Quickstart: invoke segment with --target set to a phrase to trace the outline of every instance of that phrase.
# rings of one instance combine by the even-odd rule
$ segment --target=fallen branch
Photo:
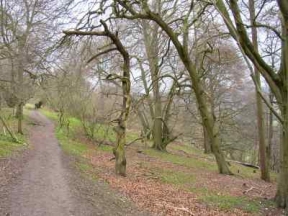
[[[226,161],[239,164],[244,166],[253,168],[258,169],[260,169],[260,167],[256,165],[251,164],[243,162],[232,160],[226,160]]]
[[[255,189],[255,187],[252,187],[248,189],[244,191],[243,190],[243,194],[248,194],[248,192],[253,191],[251,190]]]
[[[256,193],[259,193],[261,197],[263,195],[264,191],[258,188],[251,186],[250,188],[244,191],[243,190],[243,194],[249,194],[247,193],[253,190],[258,192]]]
[[[143,137],[139,137],[135,139],[129,143],[124,146],[129,146],[139,140],[143,140]]]
[[[182,207],[177,207],[170,205],[166,205],[164,206],[175,210],[176,212],[178,210],[183,211],[187,213],[192,216],[194,215],[188,208]],[[161,204],[155,204],[159,206],[161,205],[162,206]]]

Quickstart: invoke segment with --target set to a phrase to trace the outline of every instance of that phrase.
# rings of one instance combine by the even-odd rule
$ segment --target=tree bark
[[[23,103],[21,103],[17,105],[17,112],[16,110],[17,114],[18,122],[18,127],[17,131],[19,134],[23,134],[23,126],[22,128],[23,123],[22,125],[23,119]]]
[[[22,62],[19,58],[18,74],[18,84],[17,88],[18,93],[17,94],[19,98],[19,103],[16,108],[16,116],[18,120],[18,132],[19,134],[23,134],[22,121],[23,123],[23,109],[24,101],[23,86],[24,78]],[[18,57],[20,58],[22,57]]]
[[[211,149],[211,145],[207,132],[206,128],[203,126],[203,130],[204,146],[204,152],[205,154],[209,154],[212,153]]]
[[[131,102],[130,87],[131,89],[130,74],[130,58],[129,54],[126,50],[122,43],[117,34],[112,33],[108,28],[107,24],[101,19],[100,22],[104,28],[104,31],[77,31],[79,30],[71,31],[64,31],[63,33],[67,35],[88,35],[104,37],[103,36],[110,38],[112,42],[123,58],[123,68],[122,75],[113,74],[109,74],[105,79],[112,81],[116,80],[120,80],[121,82],[122,91],[123,95],[122,100],[122,104],[120,114],[117,120],[117,125],[114,130],[117,134],[115,147],[113,149],[113,153],[115,157],[116,162],[115,163],[115,170],[117,174],[124,176],[126,175],[126,158],[125,154],[126,134],[127,121],[130,113]]]
[[[116,174],[123,176],[126,176],[126,159],[125,152],[126,136],[126,127],[124,126],[123,125],[124,122],[119,122],[117,127],[114,129],[117,135],[116,139],[117,141],[116,145],[113,149],[113,153],[115,157],[116,161],[115,164],[115,168]]]
[[[282,130],[282,141],[280,144],[280,174],[279,172],[277,191],[275,199],[278,206],[286,209],[288,213],[288,180],[287,182],[288,176],[288,1],[277,0],[282,14],[282,37],[286,38],[282,43],[282,56],[280,72],[281,79],[283,83],[280,87],[282,103],[283,104],[279,103],[280,108],[283,119]]]
[[[155,24],[151,26],[143,20],[142,25],[143,29],[144,41],[146,53],[148,60],[150,72],[152,80],[153,98],[154,108],[153,112],[154,116],[153,121],[153,145],[152,147],[156,149],[162,151],[166,148],[161,144],[163,144],[162,140],[163,130],[162,109],[160,92],[159,77],[160,69],[158,63],[158,26]],[[150,35],[150,30],[153,35]]]
[[[174,32],[158,15],[148,11],[151,19],[155,21],[166,33],[170,38],[174,45],[179,55],[179,56],[188,72],[192,83],[192,87],[194,91],[203,123],[203,124],[206,129],[211,142],[211,148],[216,160],[219,172],[219,173],[224,174],[232,174],[225,159],[222,151],[220,147],[221,143],[219,132],[219,126],[215,120],[213,115],[211,111],[209,112],[208,104],[205,98],[205,92],[202,84],[199,79],[198,72],[195,66],[190,58],[189,52],[187,46],[185,49],[178,39],[178,36]]]
[[[266,150],[265,133],[265,127],[263,111],[263,106],[261,97],[258,93],[256,85],[255,87],[256,100],[257,114],[258,136],[259,146],[259,154],[261,173],[261,179],[265,181],[270,181],[270,177],[267,154]],[[255,13],[255,9],[254,0],[249,0],[249,8],[251,25],[253,26],[254,25]],[[258,48],[257,31],[256,27],[252,27],[252,42],[255,49],[258,53]],[[261,83],[259,70],[254,66],[255,80],[257,86],[261,89]]]
[[[137,113],[141,123],[142,127],[142,137],[143,135],[145,139],[150,139],[150,132],[151,134],[150,130],[149,123],[146,118],[145,115],[144,111],[142,111],[138,108],[135,109],[137,109]]]
[[[282,109],[282,115],[284,119],[283,129],[281,138],[280,149],[280,172],[278,178],[277,192],[276,195],[275,200],[278,206],[279,207],[286,208],[288,205],[288,180],[287,182],[288,176],[288,126],[288,99],[286,99],[285,104]]]
[[[273,114],[271,110],[269,110],[268,118],[268,142],[267,151],[268,163],[268,167],[273,170],[273,166],[271,165],[272,155],[273,138],[274,134],[274,130],[273,121],[274,121]],[[273,95],[270,91],[269,97],[271,105],[273,102]]]

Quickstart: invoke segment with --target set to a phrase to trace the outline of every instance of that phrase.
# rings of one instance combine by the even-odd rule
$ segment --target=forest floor
[[[53,126],[57,124],[58,113],[45,109],[40,112],[36,111],[31,111],[30,119],[25,120],[29,129],[27,133],[29,148],[9,156],[0,153],[0,215],[97,215],[165,215],[178,216],[193,215],[210,216],[225,215],[229,216],[238,215],[266,215],[277,216],[284,215],[282,210],[275,207],[272,200],[276,189],[276,174],[272,173],[272,183],[268,183],[259,179],[259,170],[248,168],[232,162],[230,168],[236,174],[233,176],[218,175],[214,159],[211,155],[206,155],[200,150],[188,144],[176,142],[169,145],[166,154],[154,150],[142,143],[134,143],[126,148],[127,164],[127,177],[120,177],[114,174],[114,163],[111,145],[99,145],[99,141],[88,139],[84,134],[81,122],[74,118],[68,118],[68,124],[61,128]],[[106,144],[113,143],[116,136],[103,125],[95,131],[95,137],[107,140]],[[137,135],[135,131],[128,131],[128,142],[135,139]]]
[[[148,215],[140,211],[124,196],[112,189],[104,181],[94,181],[81,175],[74,167],[75,158],[63,153],[55,136],[54,124],[42,114],[37,111],[31,111],[29,122],[30,126],[28,137],[29,148],[15,156],[1,157],[0,170],[0,215],[23,216],[55,215],[59,216],[78,215],[84,216],[109,215]]]
[[[276,174],[272,172],[272,183],[268,183],[259,179],[260,171],[231,162],[230,168],[235,175],[231,176],[227,176],[218,174],[216,164],[212,155],[206,155],[200,150],[188,144],[177,142],[170,144],[168,148],[168,152],[164,153],[154,150],[142,143],[135,143],[126,148],[127,166],[127,177],[120,177],[114,174],[114,163],[111,145],[99,145],[99,141],[89,139],[84,134],[81,123],[78,119],[73,118],[69,118],[69,123],[67,128],[63,127],[56,130],[56,135],[63,150],[78,159],[75,164],[78,169],[85,175],[97,181],[105,181],[113,188],[135,203],[138,208],[149,212],[156,215],[195,215],[208,216],[225,215],[229,216],[238,215],[267,215],[276,216],[284,215],[283,210],[278,209],[274,206],[273,199],[276,188]],[[113,133],[103,133],[109,129],[99,127],[95,133],[95,137],[113,141],[114,137]],[[57,120],[57,113],[46,110],[41,111],[52,119]],[[129,142],[137,137],[133,131],[129,131],[127,138]]]

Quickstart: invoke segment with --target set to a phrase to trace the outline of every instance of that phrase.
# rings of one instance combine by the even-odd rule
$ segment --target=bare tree
[[[1,53],[5,61],[9,62],[10,67],[11,79],[9,80],[11,83],[11,87],[10,92],[17,98],[16,107],[17,108],[16,115],[18,119],[18,133],[23,133],[22,123],[23,117],[23,107],[28,99],[32,96],[33,89],[29,88],[34,81],[30,81],[36,79],[38,71],[44,68],[43,62],[50,52],[47,52],[52,45],[50,42],[52,42],[56,33],[55,22],[62,14],[64,18],[65,13],[61,4],[56,1],[38,0],[34,0],[30,1],[26,0],[14,1],[1,0],[0,5],[0,12],[1,17],[0,21],[1,47]],[[57,9],[51,10],[50,6],[53,4],[60,7]]]
[[[259,86],[255,82],[259,96],[261,96],[265,103],[277,118],[282,125],[282,140],[280,144],[281,153],[280,160],[280,170],[276,199],[277,205],[284,208],[288,206],[288,185],[287,181],[288,177],[288,138],[287,134],[288,128],[288,84],[287,86],[288,80],[288,42],[288,2],[279,0],[277,2],[278,7],[280,11],[280,17],[274,16],[281,24],[281,29],[278,28],[265,23],[258,23],[257,20],[258,15],[264,10],[262,10],[266,5],[268,8],[267,1],[263,1],[254,20],[252,20],[253,25],[246,25],[241,14],[241,9],[237,0],[229,0],[229,9],[231,10],[233,18],[235,22],[233,22],[226,5],[222,0],[219,0],[214,2],[217,9],[223,18],[224,21],[232,36],[237,42],[240,48],[245,54],[265,79],[274,95],[280,110],[280,115],[263,95]],[[281,53],[281,60],[279,69],[277,71],[265,61],[265,59],[255,47],[247,31],[247,27],[265,28],[272,32],[281,40],[281,45],[280,49]],[[271,2],[276,4],[276,2]],[[277,55],[278,53],[273,54]]]
[[[131,85],[130,80],[130,58],[128,53],[123,45],[120,40],[117,33],[112,33],[105,22],[101,20],[101,23],[105,31],[83,31],[79,30],[71,31],[63,31],[67,35],[74,35],[79,36],[79,35],[105,37],[109,38],[114,46],[113,48],[108,48],[92,57],[91,59],[95,59],[100,56],[109,52],[117,50],[121,54],[123,58],[123,74],[119,75],[112,73],[107,76],[106,79],[111,81],[116,80],[120,80],[122,84],[122,91],[123,95],[122,106],[119,117],[114,121],[118,124],[114,129],[117,135],[117,142],[113,150],[116,159],[115,166],[116,173],[125,177],[126,173],[126,159],[125,152],[126,136],[126,132],[127,122],[130,111],[131,100],[130,93],[130,89]]]
[[[166,11],[166,15],[171,19],[169,21],[165,21],[161,15],[151,9],[148,1],[142,1],[141,3],[137,1],[132,1],[128,2],[115,0],[112,5],[115,16],[119,18],[123,18],[131,20],[139,19],[150,20],[158,24],[160,28],[164,31],[171,40],[188,73],[191,80],[193,89],[197,100],[200,113],[212,145],[212,151],[215,156],[220,174],[231,174],[221,149],[221,142],[219,134],[219,124],[213,115],[213,114],[207,105],[207,100],[204,87],[200,80],[199,74],[196,65],[190,57],[189,48],[189,32],[191,27],[195,22],[203,13],[209,4],[198,4],[195,6],[193,2],[185,6],[181,6],[187,10],[181,12],[180,18],[173,16],[176,12],[179,5],[175,4]],[[181,25],[181,29],[173,29],[172,24],[176,26]],[[191,19],[192,12],[195,12],[196,16]],[[182,40],[178,39],[181,33]]]

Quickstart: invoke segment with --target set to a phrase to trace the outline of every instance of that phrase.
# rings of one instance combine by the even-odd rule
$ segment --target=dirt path
[[[100,182],[93,182],[80,176],[69,164],[69,160],[62,152],[54,133],[54,127],[53,123],[37,111],[31,111],[31,120],[36,124],[31,130],[29,141],[33,148],[29,154],[29,158],[17,178],[16,178],[6,186],[8,197],[7,202],[0,203],[0,209],[6,210],[6,215],[17,216],[40,216],[47,215],[51,216],[90,215],[140,215],[134,206],[129,203],[125,198],[111,190],[104,184]]]

